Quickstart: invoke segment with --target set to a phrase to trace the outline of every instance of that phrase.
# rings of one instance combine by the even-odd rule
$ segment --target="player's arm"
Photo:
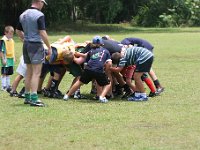
[[[4,52],[5,46],[5,44],[3,40],[0,40],[0,58],[3,65],[6,65],[6,60]]]
[[[122,71],[123,67],[112,67],[110,68],[111,72],[115,72],[118,73]]]

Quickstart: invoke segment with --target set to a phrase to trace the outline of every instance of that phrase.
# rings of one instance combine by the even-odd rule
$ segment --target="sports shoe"
[[[58,90],[56,90],[53,94],[52,96],[53,98],[62,99],[64,95]]]
[[[133,101],[138,102],[147,101],[148,99],[148,97],[138,96],[140,97],[133,96],[135,97],[130,97],[129,96],[128,101]]]
[[[18,95],[17,91],[11,91],[10,94],[11,97],[18,97]]]
[[[23,87],[19,93],[18,96],[18,98],[25,98],[25,87]]]
[[[30,102],[30,106],[39,107],[45,107],[45,104],[39,100],[35,101],[37,102]]]
[[[74,99],[87,99],[87,97],[79,93],[74,95]]]
[[[105,98],[107,97],[99,97],[99,102],[102,103],[107,103],[109,101]]]
[[[7,92],[10,93],[12,89],[11,85],[10,87],[9,85],[6,89]]]
[[[160,95],[164,90],[164,87],[159,87],[161,88],[157,88],[156,91],[156,95]]]
[[[49,94],[49,89],[44,88],[43,90],[42,88],[42,93],[44,97],[47,97]]]
[[[69,101],[69,97],[66,93],[63,98],[63,100],[67,101],[68,99]]]
[[[120,98],[123,99],[127,98],[133,93],[131,91],[127,92]]]
[[[153,97],[157,96],[156,92],[150,92],[149,95],[149,97]]]
[[[111,95],[107,95],[105,96],[107,100],[108,99],[113,99],[114,97],[112,94]]]
[[[1,89],[2,91],[6,91],[8,89],[6,87],[2,87]]]
[[[25,98],[24,104],[31,104],[31,101],[26,99]]]
[[[18,96],[18,98],[25,98],[25,93],[19,93]]]
[[[99,100],[99,96],[95,95],[97,96],[92,97],[92,100]]]

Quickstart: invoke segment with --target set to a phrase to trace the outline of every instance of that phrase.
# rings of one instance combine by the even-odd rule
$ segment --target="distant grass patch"
[[[129,24],[96,24],[81,22],[77,23],[62,24],[58,24],[52,25],[49,27],[49,30],[54,31],[54,34],[62,32],[77,33],[103,33],[101,32],[108,33],[116,32],[119,33],[125,33],[129,32],[140,33],[164,33],[168,32],[172,33],[189,32],[200,32],[199,29],[200,28],[155,28],[148,28],[138,27],[134,27]]]
[[[49,37],[50,41],[52,42],[68,34],[77,42],[82,42],[86,40],[91,40],[94,35],[99,34],[101,35],[108,34],[113,38],[119,41],[126,37],[138,37],[143,38],[151,42],[155,47],[154,51],[155,57],[153,67],[159,79],[166,89],[164,93],[160,96],[153,98],[146,102],[139,103],[129,102],[125,100],[121,100],[119,97],[109,101],[107,104],[101,104],[94,100],[77,100],[71,99],[67,101],[46,98],[42,96],[39,97],[48,105],[46,108],[35,108],[24,105],[22,99],[12,98],[5,92],[0,91],[0,150],[31,150],[33,149],[42,150],[46,149],[51,150],[95,150],[131,150],[129,149],[138,150],[196,150],[200,149],[200,128],[199,124],[200,120],[200,103],[199,99],[200,83],[199,77],[200,71],[199,66],[200,46],[199,42],[200,36],[200,28],[168,29],[163,29],[163,32],[155,31],[159,29],[138,28],[138,31],[131,31],[121,32],[116,31],[108,32],[104,31],[100,32],[62,32],[52,32]],[[63,93],[67,91],[73,78],[67,72],[59,88]],[[17,60],[16,64],[18,64],[21,53],[22,43],[15,37],[16,44]],[[89,84],[81,87],[81,92],[91,97],[94,96],[89,94],[91,85]],[[19,89],[23,86],[21,83]],[[15,75],[13,75],[12,80],[14,79]],[[147,87],[147,94],[149,91]]]

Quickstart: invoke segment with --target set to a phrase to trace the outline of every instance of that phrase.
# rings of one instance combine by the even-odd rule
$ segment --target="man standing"
[[[27,69],[25,83],[25,99],[24,104],[29,104],[32,106],[44,107],[45,105],[38,99],[37,88],[38,88],[39,78],[41,71],[42,64],[44,60],[45,56],[45,52],[43,46],[43,42],[45,43],[48,48],[48,55],[51,55],[52,51],[48,40],[48,36],[46,32],[45,21],[45,17],[41,10],[45,4],[47,5],[46,1],[44,0],[32,0],[32,3],[31,8],[28,9],[21,14],[19,19],[19,23],[16,30],[17,35],[18,35],[23,42],[23,55],[25,64],[27,65]]]

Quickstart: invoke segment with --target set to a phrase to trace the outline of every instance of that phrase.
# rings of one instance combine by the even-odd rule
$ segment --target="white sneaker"
[[[100,95],[99,100],[99,102],[102,103],[107,103],[109,101],[105,98],[107,97],[101,97]]]
[[[69,97],[66,93],[63,98],[63,100],[67,101],[69,98]]]

